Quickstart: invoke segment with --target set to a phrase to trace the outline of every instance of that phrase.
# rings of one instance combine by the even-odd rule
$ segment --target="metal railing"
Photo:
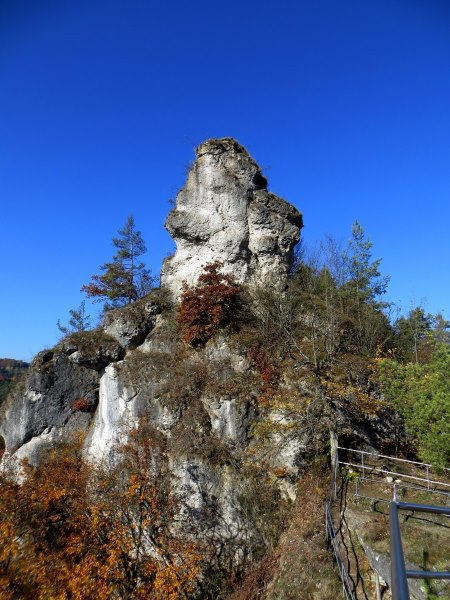
[[[340,548],[340,544],[334,525],[331,510],[331,504],[330,500],[326,500],[326,537],[332,546],[335,557],[337,563],[342,584],[342,590],[345,600],[355,600],[352,583],[351,583]]]
[[[424,579],[446,579],[450,580],[450,571],[442,571],[406,570],[398,514],[398,510],[410,510],[450,516],[450,508],[446,507],[397,502],[393,501],[390,505],[391,563],[391,587],[393,600],[410,600],[407,578]]]
[[[341,520],[336,530],[334,523],[331,507],[332,502],[338,497],[337,483],[338,467],[337,461],[335,461],[333,467],[330,484],[327,497],[325,504],[325,518],[326,538],[333,550],[339,573],[342,585],[342,592],[344,600],[357,600],[354,591],[354,586],[349,576],[344,558],[341,551],[341,543],[339,539],[341,524]]]
[[[375,483],[381,483],[381,478],[377,479],[370,478],[370,475],[392,477],[392,481],[382,481],[386,485],[393,487],[393,500],[397,501],[397,491],[402,488],[406,488],[443,495],[450,500],[450,483],[444,482],[431,475],[434,468],[431,464],[408,460],[370,452],[346,448],[338,446],[337,451],[338,451],[336,465],[343,466],[356,470],[359,475],[359,480]],[[399,465],[399,469],[393,470],[386,468],[380,468],[370,463],[367,457],[378,460],[385,459],[392,463]],[[411,465],[418,469],[424,469],[424,476],[412,475],[404,472],[400,472],[402,464]],[[360,458],[360,462],[355,462],[340,460],[339,451],[358,454]],[[389,502],[389,500],[359,494],[359,482],[357,478],[355,485],[355,495],[361,497],[378,500],[384,502]],[[394,477],[401,478],[401,481],[393,481]],[[450,473],[450,469],[441,469],[446,473]]]
[[[388,484],[385,482],[381,482],[380,479],[373,479],[366,477],[364,478],[357,478],[355,481],[355,491],[354,495],[358,498],[362,498],[370,500],[376,500],[377,502],[388,503],[398,500],[398,493],[400,490],[407,489],[417,492],[426,492],[435,495],[441,495],[445,501],[450,502],[450,492],[433,489],[427,489],[418,485],[411,485],[401,482],[395,482]],[[368,496],[360,492],[360,481],[364,483],[375,484],[379,486],[383,483],[392,487],[393,491],[392,498],[386,499],[372,496]]]
[[[348,467],[356,470],[358,476],[355,482],[357,496],[390,503],[391,551],[391,587],[393,600],[410,600],[407,578],[424,579],[450,579],[450,572],[446,572],[418,570],[406,570],[397,510],[413,510],[450,516],[450,508],[443,506],[436,506],[398,502],[397,493],[400,488],[408,488],[421,492],[439,494],[445,498],[448,503],[450,499],[450,483],[438,480],[432,473],[434,469],[431,464],[424,463],[338,446],[336,454],[328,498],[326,502],[326,534],[334,553],[342,583],[342,589],[345,600],[355,600],[354,586],[348,573],[341,550],[341,544],[334,526],[331,508],[331,502],[338,497],[338,471],[340,466]],[[363,496],[359,494],[358,485],[360,481],[393,486],[393,501],[371,496]],[[357,453],[360,458],[359,462],[344,461],[340,459],[340,452]],[[417,470],[424,469],[424,477],[402,472],[402,464],[409,465]],[[373,464],[374,460],[384,459],[390,463],[388,468],[380,468]],[[392,481],[382,479],[380,476],[392,476]],[[399,477],[408,482],[400,481],[394,481],[393,477]],[[443,469],[445,475],[450,475],[450,469]]]
[[[378,459],[384,458],[390,461],[402,463],[407,463],[419,466],[420,467],[424,467],[428,473],[435,468],[432,464],[425,463],[418,461],[414,461],[406,459],[401,459],[397,457],[394,457],[373,452],[364,451],[337,446],[337,450],[344,450],[348,452],[356,453],[362,455],[367,455],[372,456]],[[450,474],[450,469],[446,468],[441,469],[447,472]]]

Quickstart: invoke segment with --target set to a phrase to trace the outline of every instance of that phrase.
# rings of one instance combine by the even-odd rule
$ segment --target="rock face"
[[[144,341],[148,333],[152,330],[155,325],[157,316],[161,311],[161,307],[149,301],[143,300],[130,304],[121,309],[108,311],[105,316],[104,321],[104,329],[106,333],[112,337],[124,348],[131,349],[135,348]]]
[[[274,441],[290,451],[279,451],[276,461],[266,457],[262,474],[254,465],[261,453],[252,439],[252,429],[260,414],[256,398],[261,383],[249,363],[246,349],[232,346],[227,331],[208,342],[206,347],[193,350],[182,341],[170,307],[179,294],[184,280],[193,285],[206,264],[221,260],[223,272],[230,273],[238,283],[282,285],[293,259],[293,248],[299,239],[302,217],[295,208],[270,192],[258,166],[241,145],[229,138],[207,141],[197,148],[197,159],[166,223],[177,244],[176,254],[165,262],[162,277],[162,289],[168,290],[168,300],[163,292],[108,313],[100,329],[69,335],[51,350],[42,352],[35,358],[24,379],[0,409],[0,451],[4,450],[3,465],[25,458],[37,465],[46,450],[80,430],[85,436],[85,455],[93,461],[114,457],[113,449],[127,438],[130,430],[141,419],[160,442],[187,523],[196,522],[205,536],[217,543],[222,559],[232,563],[242,561],[248,553],[248,545],[260,550],[266,539],[265,529],[284,489],[266,471],[271,464],[295,480],[298,448],[292,448],[281,430]]]
[[[293,259],[293,248],[298,241],[302,224],[302,215],[293,206],[275,195],[267,191],[267,183],[259,167],[244,148],[232,138],[207,140],[196,149],[196,160],[190,170],[186,184],[178,194],[175,208],[169,215],[165,225],[177,245],[176,253],[165,261],[161,275],[161,284],[169,289],[174,297],[178,297],[184,280],[189,285],[195,284],[205,264],[219,261],[223,263],[223,272],[231,274],[237,283],[265,283],[276,286],[288,271]]]
[[[78,430],[87,428],[98,403],[99,376],[97,371],[72,361],[70,356],[62,352],[45,351],[38,354],[33,361],[22,384],[18,386],[2,408],[3,413],[0,418],[0,434],[7,452],[17,459],[27,458],[31,464],[37,464],[43,451],[49,448],[57,439],[66,438]]]

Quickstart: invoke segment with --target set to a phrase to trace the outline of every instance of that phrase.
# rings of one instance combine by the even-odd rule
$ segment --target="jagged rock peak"
[[[176,244],[176,253],[164,261],[160,282],[177,298],[185,281],[190,285],[195,284],[205,265],[219,260],[223,263],[223,271],[231,274],[238,283],[278,285],[282,282],[292,264],[294,247],[299,240],[302,223],[301,213],[293,206],[267,190],[267,183],[258,165],[245,148],[232,138],[209,139],[196,148],[196,159],[189,171],[186,183],[177,196],[175,208],[170,212],[165,224]]]

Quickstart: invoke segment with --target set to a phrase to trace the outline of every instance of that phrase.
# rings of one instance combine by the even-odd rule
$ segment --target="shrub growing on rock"
[[[83,412],[94,413],[96,408],[95,404],[92,403],[92,402],[85,398],[77,398],[72,404],[72,410],[75,412],[80,411],[78,412]]]
[[[202,347],[220,329],[232,324],[236,317],[238,306],[238,296],[241,288],[235,284],[230,276],[219,272],[222,264],[219,260],[205,266],[203,273],[199,276],[198,283],[195,287],[191,288],[184,284],[177,316],[177,321],[181,328],[183,340],[194,347]]]
[[[158,462],[160,456],[153,431],[149,432],[144,423],[131,432],[127,443],[117,451],[117,465],[113,468],[95,467],[83,461],[81,438],[60,444],[39,467],[26,466],[27,478],[21,486],[0,474],[0,599],[5,600],[23,600],[27,598],[105,600],[117,599],[128,600],[158,599],[173,600],[185,598],[195,589],[201,561],[200,546],[173,532],[173,525],[179,512],[178,501],[163,468]]]

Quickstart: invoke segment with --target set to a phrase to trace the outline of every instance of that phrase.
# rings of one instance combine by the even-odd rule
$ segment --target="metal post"
[[[410,600],[402,544],[398,516],[398,507],[396,502],[390,502],[390,526],[391,546],[390,550],[391,558],[391,580],[392,596],[393,600]]]
[[[337,476],[339,460],[338,454],[336,452],[336,459],[334,467],[334,476],[333,474],[334,482],[334,496],[333,500],[336,500],[337,496]]]
[[[378,572],[375,569],[374,574],[375,572],[375,578],[376,594],[377,600],[382,600],[381,591],[380,581]]]

